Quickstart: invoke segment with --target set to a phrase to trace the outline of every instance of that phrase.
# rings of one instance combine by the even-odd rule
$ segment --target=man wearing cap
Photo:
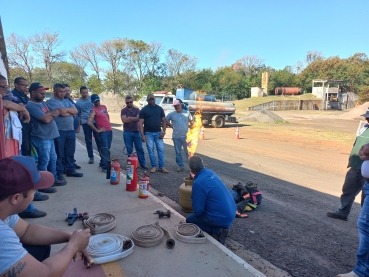
[[[91,263],[91,259],[88,254],[86,248],[89,242],[90,234],[90,229],[73,231],[73,233],[55,229],[40,225],[27,222],[18,217],[17,213],[21,212],[32,201],[34,193],[38,189],[45,189],[51,186],[54,181],[54,177],[50,172],[37,170],[33,157],[17,156],[14,156],[0,160],[0,245],[1,249],[0,254],[0,276],[62,276],[72,260],[78,252],[81,252],[86,266],[90,267]],[[62,250],[50,257],[50,244],[66,243]]]
[[[60,115],[54,119],[59,131],[60,136],[55,139],[55,146],[57,157],[57,171],[58,179],[61,181],[65,180],[63,175],[66,168],[66,175],[72,177],[83,177],[83,173],[76,172],[74,155],[75,153],[75,146],[76,134],[74,130],[74,118],[78,111],[74,105],[64,98],[65,94],[65,88],[63,84],[58,83],[53,86],[54,96],[49,99],[47,103],[51,110],[59,109]]]
[[[93,131],[87,123],[91,110],[94,105],[91,101],[89,94],[88,88],[85,86],[81,86],[80,89],[81,98],[77,100],[76,104],[79,114],[80,121],[83,129],[85,139],[86,147],[89,159],[89,164],[94,164],[94,158],[92,142],[92,137],[93,135],[99,154],[101,151],[101,142],[100,138],[99,133]],[[92,122],[95,124],[95,121]],[[101,166],[101,159],[100,164]]]
[[[181,172],[184,168],[184,164],[182,156],[182,147],[186,157],[186,162],[188,159],[188,152],[186,138],[189,123],[193,121],[192,116],[189,112],[183,112],[182,104],[179,100],[175,100],[173,103],[175,110],[166,116],[166,124],[173,129],[172,137],[175,151],[176,155],[176,162],[178,166],[177,172]]]
[[[199,156],[194,156],[189,159],[190,174],[194,179],[192,187],[192,194],[191,199],[192,201],[193,213],[186,218],[186,222],[195,224],[204,231],[215,237],[220,243],[224,244],[230,227],[234,220],[236,213],[236,205],[231,195],[226,187],[217,175],[212,171],[205,168],[203,161]]]
[[[101,105],[99,96],[96,94],[91,94],[91,101],[94,105],[90,113],[88,120],[88,124],[93,131],[99,133],[101,142],[101,166],[103,172],[107,172],[108,162],[110,158],[110,149],[112,141],[112,130],[110,122],[110,118],[107,109],[105,105]],[[97,128],[92,122],[95,121]]]
[[[126,107],[121,110],[121,119],[123,123],[123,137],[127,153],[129,157],[133,151],[133,144],[134,144],[137,154],[140,166],[144,169],[148,169],[145,158],[144,151],[142,145],[142,140],[141,136],[139,132],[139,115],[140,109],[133,106],[133,100],[132,96],[128,95],[125,99],[126,103]]]
[[[148,94],[146,99],[148,103],[140,112],[139,117],[139,130],[142,138],[142,142],[146,142],[147,149],[149,154],[150,162],[152,167],[150,172],[155,174],[157,165],[156,162],[156,158],[154,150],[154,145],[155,143],[158,155],[158,159],[159,171],[166,173],[170,172],[164,167],[164,144],[163,139],[165,135],[166,131],[166,121],[164,111],[162,107],[158,106],[155,102],[155,98],[153,94]]]
[[[361,166],[363,162],[359,156],[359,151],[363,145],[369,143],[369,125],[365,124],[360,130],[357,136],[350,154],[349,159],[348,165],[349,169],[346,175],[344,183],[342,189],[342,194],[340,198],[341,202],[341,207],[334,212],[328,212],[327,215],[329,217],[342,220],[347,221],[350,212],[355,198],[362,190],[365,180],[361,174]],[[369,108],[363,116],[369,124]],[[362,205],[364,201],[365,195],[366,194],[362,193],[361,203]]]

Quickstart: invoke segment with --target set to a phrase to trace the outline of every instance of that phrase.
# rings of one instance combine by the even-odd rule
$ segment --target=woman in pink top
[[[91,129],[99,133],[102,145],[101,150],[101,163],[102,171],[105,172],[107,171],[107,163],[110,158],[110,149],[112,141],[112,130],[110,122],[109,114],[108,114],[106,106],[100,104],[100,97],[96,94],[91,94],[91,101],[94,105],[90,113],[87,124],[91,127]],[[93,119],[96,122],[97,128],[93,125]]]

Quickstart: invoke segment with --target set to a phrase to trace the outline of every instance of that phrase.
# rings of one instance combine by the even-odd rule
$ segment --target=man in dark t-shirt
[[[121,119],[123,123],[123,137],[126,147],[127,154],[130,156],[133,151],[133,145],[134,143],[137,154],[140,166],[145,169],[148,169],[145,158],[144,151],[142,145],[142,140],[141,136],[139,132],[139,117],[140,109],[133,106],[133,98],[128,95],[125,99],[126,103],[126,107],[121,110]]]
[[[164,144],[163,139],[165,135],[166,127],[166,121],[164,111],[160,106],[156,105],[155,98],[153,94],[148,94],[147,99],[148,104],[140,111],[139,118],[139,130],[142,138],[142,142],[146,142],[147,149],[149,154],[151,166],[152,166],[151,173],[156,173],[156,157],[154,151],[154,143],[155,143],[158,154],[159,171],[166,173],[170,172],[164,167]]]

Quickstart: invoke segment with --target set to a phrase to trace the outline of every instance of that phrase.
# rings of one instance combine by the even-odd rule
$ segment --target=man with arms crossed
[[[72,233],[54,229],[44,226],[27,222],[18,217],[17,213],[23,211],[32,200],[36,190],[50,187],[54,181],[54,177],[50,172],[37,170],[33,157],[18,156],[14,156],[0,160],[0,270],[1,276],[15,276],[19,277],[38,276],[62,276],[65,271],[77,252],[81,252],[86,266],[90,267],[91,259],[87,252],[86,248],[89,242],[90,234],[90,230],[77,230]],[[50,257],[50,244],[67,243],[61,251]]]

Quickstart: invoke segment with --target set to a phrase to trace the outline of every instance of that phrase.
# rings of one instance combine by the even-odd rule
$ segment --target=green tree
[[[87,83],[88,90],[95,94],[101,94],[99,93],[103,92],[103,85],[98,77],[94,74],[88,77],[86,84]]]
[[[162,85],[161,81],[159,77],[151,76],[145,76],[142,81],[142,86],[140,90],[140,96],[145,95],[153,92],[162,90]]]
[[[122,71],[118,70],[114,73],[111,71],[107,71],[104,81],[104,86],[105,90],[109,91],[113,91],[116,93],[121,94],[125,94],[125,91],[130,91],[130,94],[132,91],[136,91],[136,88],[135,90],[137,84],[132,76]]]
[[[54,64],[52,73],[53,79],[53,83],[66,83],[70,85],[72,91],[73,90],[79,91],[80,86],[84,85],[85,83],[84,79],[81,75],[81,71],[85,72],[75,64],[70,63],[66,62],[58,62]]]

